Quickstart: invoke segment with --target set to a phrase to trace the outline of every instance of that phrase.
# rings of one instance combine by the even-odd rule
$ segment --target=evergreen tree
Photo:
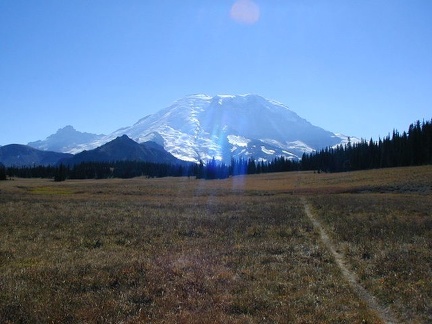
[[[65,181],[67,176],[67,168],[61,163],[59,167],[56,170],[54,176],[54,181],[60,182],[61,181]]]
[[[0,164],[0,180],[4,180],[8,179],[6,177],[6,169],[4,165],[2,164]]]
[[[376,168],[380,168],[427,164],[432,163],[432,119],[431,122],[426,122],[420,123],[420,121],[410,125],[408,132],[403,132],[402,135],[396,130],[383,139],[379,138],[378,142],[374,142],[371,138],[369,142],[362,140],[360,143],[352,144],[349,140],[347,145],[334,148],[325,148],[318,152],[310,154],[303,154],[301,164],[303,170],[321,170],[335,172]]]

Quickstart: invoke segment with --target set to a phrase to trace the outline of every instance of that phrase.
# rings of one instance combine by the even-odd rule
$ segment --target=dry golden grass
[[[362,284],[384,304],[390,305],[394,312],[405,322],[422,322],[427,323],[432,321],[432,212],[432,202],[431,195],[383,193],[379,194],[365,194],[359,195],[347,194],[316,196],[310,199],[314,204],[316,212],[324,221],[339,249],[346,257],[350,266],[358,275]]]
[[[250,176],[210,181],[183,178],[67,181],[61,183],[40,179],[18,179],[0,182],[0,322],[21,323],[47,322],[62,323],[72,322],[253,323],[380,322],[379,317],[351,289],[305,214],[300,197],[306,196],[315,212],[366,288],[385,305],[390,305],[400,319],[427,322],[431,320],[431,200],[432,167],[377,170],[339,174],[288,173]]]

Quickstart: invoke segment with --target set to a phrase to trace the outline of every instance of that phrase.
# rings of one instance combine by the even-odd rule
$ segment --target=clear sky
[[[0,0],[0,145],[15,143],[25,144],[31,141],[43,139],[69,124],[81,131],[107,134],[121,127],[132,125],[141,118],[168,106],[176,100],[189,94],[204,93],[209,95],[253,93],[282,102],[302,117],[325,129],[367,139],[387,136],[394,128],[404,132],[413,121],[432,118],[432,0],[121,0],[76,0],[70,1],[48,0]]]

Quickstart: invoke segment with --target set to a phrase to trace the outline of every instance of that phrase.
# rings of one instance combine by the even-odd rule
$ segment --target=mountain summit
[[[122,135],[126,135],[138,143],[150,141],[156,142],[177,158],[187,161],[197,162],[201,160],[206,161],[213,158],[229,163],[231,159],[248,158],[267,161],[279,156],[283,156],[294,159],[300,158],[304,152],[311,152],[322,148],[347,142],[347,137],[336,134],[313,125],[299,116],[282,103],[264,98],[257,95],[224,95],[210,96],[201,94],[187,96],[178,100],[168,107],[141,119],[133,125],[116,131],[106,136],[101,136],[62,151],[72,153],[96,148]]]
[[[45,150],[61,152],[73,153],[77,146],[91,142],[95,141],[103,137],[105,135],[98,135],[89,133],[85,133],[75,130],[73,126],[68,125],[63,128],[59,129],[55,134],[51,135],[44,140],[37,141],[28,143],[28,145],[34,148],[41,150]]]

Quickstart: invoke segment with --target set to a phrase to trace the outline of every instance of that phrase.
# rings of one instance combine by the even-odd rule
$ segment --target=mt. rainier
[[[303,153],[347,142],[347,136],[338,135],[313,125],[293,112],[286,106],[278,102],[266,99],[257,95],[218,95],[213,97],[206,95],[201,94],[187,96],[178,100],[168,107],[152,115],[146,116],[130,127],[123,128],[86,144],[80,144],[67,152],[73,153],[98,147],[122,135],[127,135],[138,143],[153,141],[161,145],[169,152],[179,159],[197,162],[201,160],[206,161],[213,158],[229,163],[232,158],[252,158],[258,160],[271,160],[278,156],[283,156],[295,159],[300,158]]]

